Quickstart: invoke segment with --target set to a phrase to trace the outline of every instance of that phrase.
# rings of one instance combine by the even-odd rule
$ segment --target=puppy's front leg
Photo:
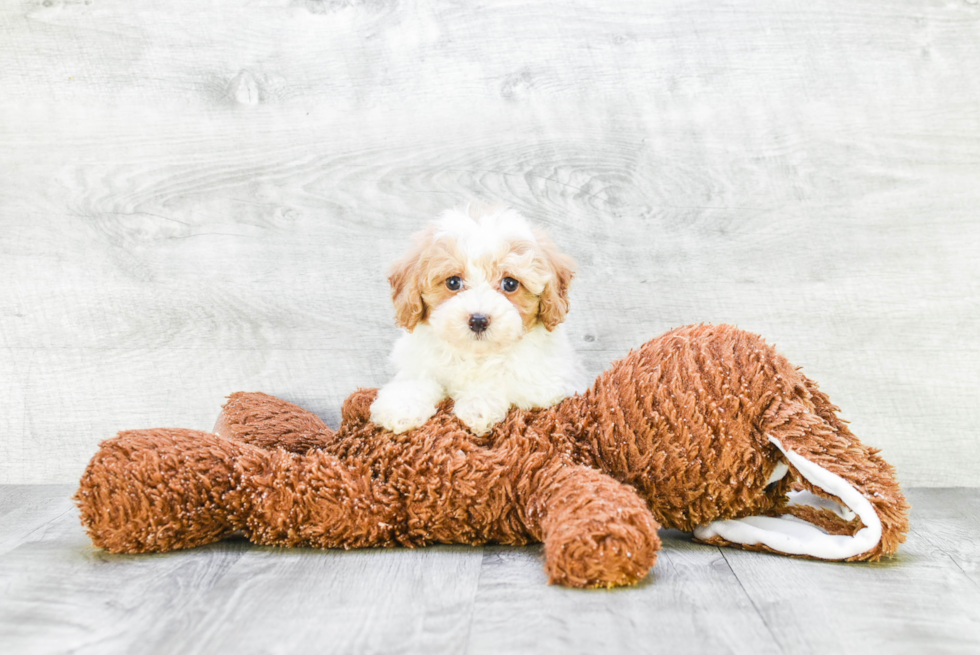
[[[371,407],[371,421],[395,433],[402,433],[422,425],[436,413],[436,405],[447,396],[442,386],[431,380],[412,380],[395,380],[382,387]]]
[[[500,392],[488,391],[481,394],[479,390],[470,389],[454,398],[453,413],[475,434],[482,435],[489,431],[493,425],[504,419],[511,406],[510,401],[500,398]]]

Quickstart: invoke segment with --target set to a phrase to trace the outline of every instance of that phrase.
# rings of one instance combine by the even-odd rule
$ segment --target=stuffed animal
[[[93,543],[114,553],[158,552],[199,546],[237,535],[264,545],[329,548],[544,542],[544,566],[551,582],[575,587],[629,585],[642,579],[657,559],[659,525],[691,532],[701,542],[829,560],[868,561],[895,553],[907,530],[907,506],[890,465],[851,433],[825,394],[761,338],[729,326],[698,325],[676,329],[643,345],[600,375],[590,389],[547,409],[513,410],[487,433],[477,437],[452,413],[449,399],[425,425],[400,435],[384,430],[369,420],[376,389],[357,390],[343,404],[341,427],[334,432],[312,413],[261,392],[232,394],[212,433],[180,429],[130,430],[102,443],[85,472],[75,499]]]

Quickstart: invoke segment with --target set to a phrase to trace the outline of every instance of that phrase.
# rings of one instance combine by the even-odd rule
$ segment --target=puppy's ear
[[[426,308],[422,298],[421,289],[422,256],[427,235],[419,235],[416,239],[411,250],[404,256],[393,264],[389,272],[389,280],[395,312],[396,324],[411,332],[425,316]]]
[[[548,331],[554,330],[565,318],[569,308],[568,293],[571,281],[575,273],[575,264],[571,257],[560,252],[554,244],[545,236],[539,233],[536,237],[543,256],[551,274],[550,279],[546,284],[540,296],[539,303],[539,319]]]

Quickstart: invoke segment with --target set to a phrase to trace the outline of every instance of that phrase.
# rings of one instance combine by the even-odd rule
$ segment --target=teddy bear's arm
[[[632,488],[595,469],[558,460],[547,464],[528,481],[529,492],[526,499],[528,526],[531,532],[545,544],[545,568],[551,583],[580,587],[615,586],[635,583],[644,577],[655,562],[660,543],[657,533],[658,526],[646,504]]]
[[[321,448],[333,440],[335,434],[317,415],[294,404],[261,392],[237,392],[230,395],[220,413],[213,429],[214,433],[225,438],[250,444],[266,449],[280,448],[295,453],[302,453]]]

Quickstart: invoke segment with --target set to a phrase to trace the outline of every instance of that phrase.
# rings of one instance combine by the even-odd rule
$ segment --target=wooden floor
[[[664,548],[652,575],[636,588],[586,591],[547,586],[537,547],[438,547],[416,550],[314,551],[254,547],[243,540],[165,555],[113,556],[90,546],[69,498],[73,488],[60,485],[0,486],[0,653],[19,653],[561,653],[658,652],[685,653],[980,653],[980,491],[976,489],[912,489],[913,530],[898,559],[882,564],[840,564],[806,561],[693,544],[687,534],[664,530]]]

